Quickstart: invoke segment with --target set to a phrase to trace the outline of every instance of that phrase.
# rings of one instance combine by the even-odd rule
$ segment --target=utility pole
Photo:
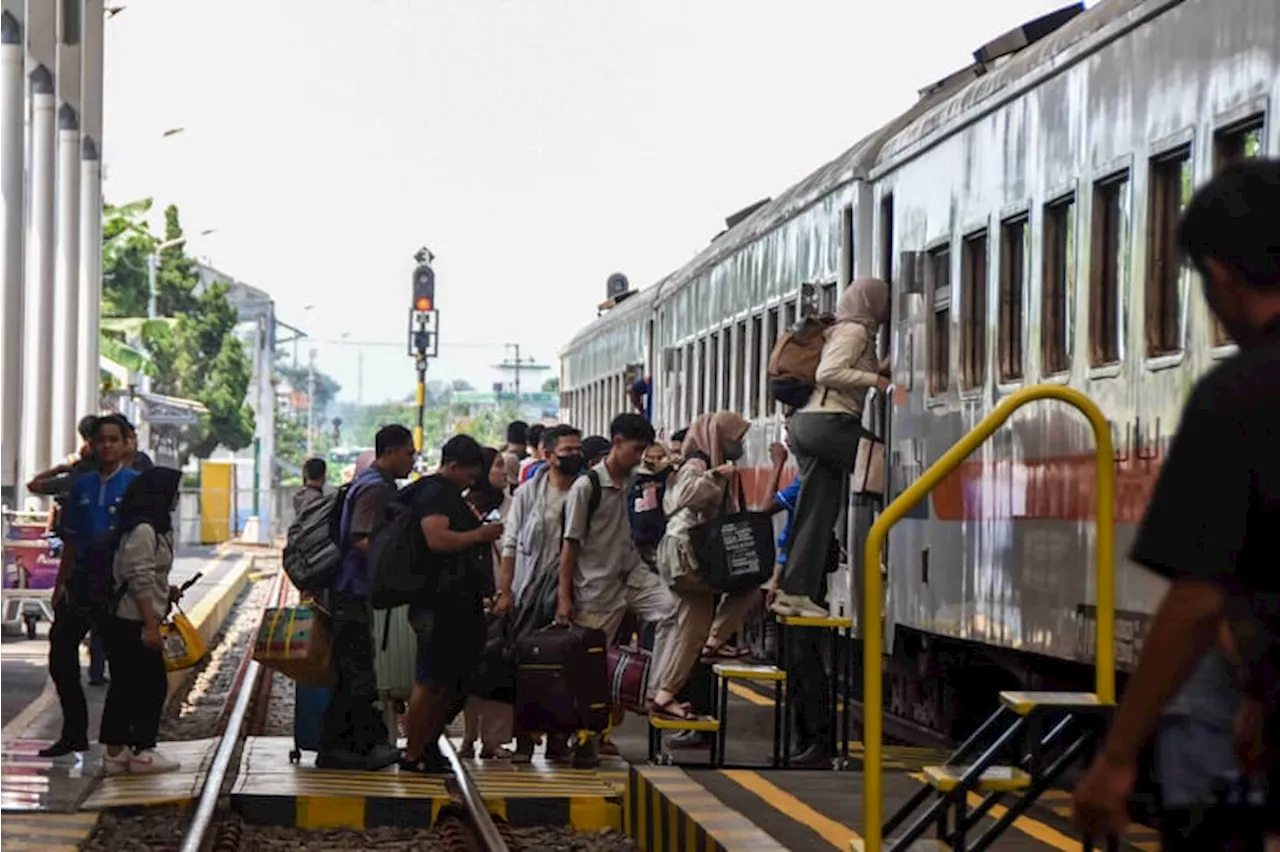
[[[309,354],[308,374],[306,440],[306,454],[309,459],[313,457],[314,422],[315,366],[316,349],[312,348]]]

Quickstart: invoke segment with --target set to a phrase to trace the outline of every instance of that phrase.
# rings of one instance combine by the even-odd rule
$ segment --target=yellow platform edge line
[[[860,835],[850,827],[819,812],[787,791],[771,783],[757,772],[746,770],[720,770],[720,774],[762,799],[776,810],[812,830],[837,849],[849,850],[855,841],[861,840]]]
[[[738,852],[785,849],[743,814],[726,805],[689,775],[679,768],[638,766],[633,767],[627,798],[625,828],[628,835],[646,852]]]
[[[256,560],[255,554],[243,554],[221,579],[205,593],[188,615],[192,624],[208,646],[227,618],[236,599],[249,582],[249,575]],[[192,671],[188,669],[167,673],[168,684],[166,696],[166,705],[179,691]]]

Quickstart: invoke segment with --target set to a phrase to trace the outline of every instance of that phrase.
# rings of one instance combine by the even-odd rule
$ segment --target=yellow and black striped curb
[[[672,767],[634,766],[630,768],[625,814],[626,830],[644,852],[724,852],[782,850],[786,848],[737,811],[728,807],[682,770]]]

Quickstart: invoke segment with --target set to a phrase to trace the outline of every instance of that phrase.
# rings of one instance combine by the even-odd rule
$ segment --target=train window
[[[695,384],[695,365],[693,344],[687,344],[685,348],[683,365],[685,378],[684,399],[684,406],[679,419],[682,424],[687,424],[693,420]]]
[[[737,398],[732,367],[735,363],[735,353],[740,346],[740,338],[733,332],[733,327],[727,327],[723,333],[722,369],[720,399],[720,408],[726,410],[737,410]]]
[[[697,406],[695,411],[691,413],[690,421],[708,410],[707,406],[708,400],[706,373],[707,355],[707,339],[698,340],[698,356],[697,363],[698,385]]]
[[[961,321],[960,381],[962,389],[980,388],[985,382],[987,317],[986,297],[988,270],[988,239],[985,231],[966,237],[962,245],[961,303],[960,307]]]
[[[1023,377],[1023,357],[1025,286],[1030,255],[1030,229],[1028,216],[1024,214],[1004,221],[1001,225],[1001,245],[997,332],[1000,381],[1005,382],[1017,381]]]
[[[931,395],[945,394],[949,386],[950,360],[950,248],[945,246],[930,253],[928,267],[929,278],[930,332],[928,343],[928,388]]]
[[[1218,172],[1226,165],[1243,160],[1260,156],[1263,149],[1264,115],[1257,114],[1220,130],[1214,136],[1214,172]]]
[[[840,247],[840,275],[839,280],[846,283],[852,281],[854,265],[854,230],[853,209],[851,205],[847,205],[842,209],[841,218]]]
[[[835,311],[838,298],[838,286],[837,282],[832,282],[821,286],[820,310],[825,313],[832,313]]]
[[[1178,220],[1192,193],[1192,168],[1190,146],[1185,146],[1150,162],[1149,239],[1146,290],[1146,340],[1148,357],[1177,353],[1182,350],[1182,325],[1187,280],[1177,248],[1176,237]]]
[[[1042,376],[1064,372],[1069,368],[1071,351],[1070,327],[1071,309],[1075,280],[1075,198],[1073,193],[1046,206],[1043,254],[1043,295],[1041,325],[1042,359]]]
[[[893,235],[894,203],[892,193],[882,199],[880,205],[880,227],[879,231],[880,243],[880,276],[886,283],[893,284]]]
[[[785,309],[785,328],[789,330],[794,327],[797,321],[799,313],[799,302],[796,300],[786,304]]]
[[[747,416],[751,418],[756,418],[760,416],[760,395],[762,375],[764,367],[762,362],[763,330],[764,322],[762,316],[754,316],[752,320],[752,331],[750,339],[750,363],[748,389],[748,401],[746,406]]]
[[[1131,194],[1128,171],[1105,179],[1095,184],[1093,196],[1093,216],[1091,277],[1090,284],[1090,362],[1095,366],[1115,363],[1121,360],[1122,320],[1122,306],[1127,288],[1130,259]]]
[[[1215,174],[1227,165],[1241,160],[1261,156],[1263,149],[1265,120],[1263,114],[1258,114],[1220,130],[1214,136],[1214,166]],[[1212,343],[1215,347],[1230,344],[1232,340],[1229,334],[1216,316],[1210,316],[1211,324]]]
[[[721,405],[720,370],[721,356],[720,333],[712,333],[709,338],[708,347],[708,368],[706,372],[706,380],[708,384],[707,405],[706,412],[712,412],[718,411]]]
[[[764,355],[766,362],[763,370],[767,371],[768,366],[767,362],[773,351],[781,332],[779,326],[780,317],[778,308],[773,308],[768,311],[766,318],[766,338],[767,348]],[[776,403],[773,406],[776,412],[781,410],[780,403]]]
[[[749,342],[747,338],[747,324],[745,320],[738,323],[735,338],[734,410],[743,412],[745,416],[749,411],[749,407],[746,397],[746,390],[747,386],[746,373],[747,358]]]

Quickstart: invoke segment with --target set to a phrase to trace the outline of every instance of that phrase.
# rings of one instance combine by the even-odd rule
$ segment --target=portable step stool
[[[716,682],[716,715],[720,722],[715,759],[715,764],[721,767],[725,766],[726,735],[729,698],[729,685],[731,681],[738,680],[773,683],[774,701],[774,726],[771,765],[776,768],[782,765],[782,748],[785,686],[787,677],[785,670],[777,666],[741,663],[716,663],[712,668]]]
[[[650,714],[648,718],[648,762],[656,765],[669,764],[673,762],[670,754],[662,752],[662,737],[664,731],[703,731],[712,733],[709,757],[714,765],[720,748],[720,740],[721,722],[715,718],[685,719],[670,719]]]
[[[848,661],[843,661],[840,651],[840,630],[852,631],[851,618],[795,616],[779,616],[775,617],[777,629],[777,667],[784,675],[789,669],[788,652],[789,630],[797,628],[830,630],[832,642],[832,672],[830,680],[829,711],[831,758],[833,768],[843,769],[848,763],[850,732],[850,702],[841,703],[839,697],[839,685],[842,673],[846,676],[846,682],[852,684]],[[780,718],[782,728],[780,765],[786,769],[790,764],[790,741],[793,715],[792,690],[789,685],[783,693],[784,703]],[[841,744],[837,746],[837,737]]]
[[[902,852],[914,848],[932,824],[937,827],[937,840],[957,852],[976,852],[987,848],[1055,782],[1072,766],[1088,760],[1104,731],[1112,708],[1093,693],[1069,692],[1001,692],[999,708],[941,765],[923,767],[926,784],[882,826],[887,849]],[[1017,795],[996,823],[971,842],[968,838],[984,817],[1007,795]],[[967,804],[970,792],[984,796],[975,807]],[[892,834],[914,816],[914,820],[898,835]],[[1014,756],[1007,764],[996,763],[1004,756]],[[1028,739],[1029,748],[1019,746]]]

